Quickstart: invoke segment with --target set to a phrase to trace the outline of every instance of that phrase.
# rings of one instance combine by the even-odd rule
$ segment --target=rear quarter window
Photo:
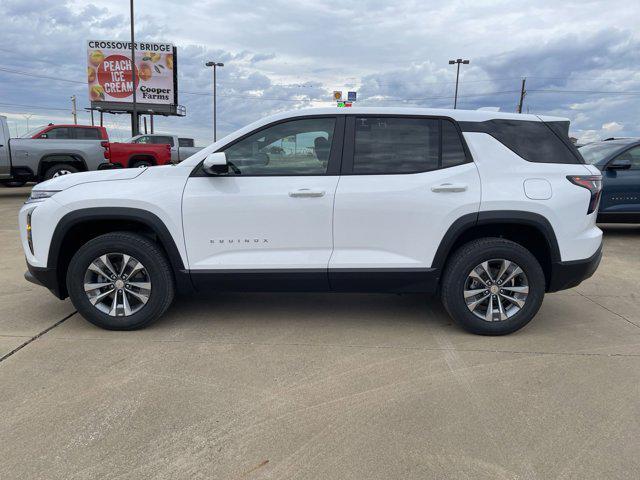
[[[568,122],[550,122],[554,125],[549,125],[544,122],[513,120],[493,120],[481,122],[460,122],[463,131],[472,132],[480,132],[489,134],[526,161],[541,163],[581,164],[585,163],[579,152],[571,144],[568,138]]]

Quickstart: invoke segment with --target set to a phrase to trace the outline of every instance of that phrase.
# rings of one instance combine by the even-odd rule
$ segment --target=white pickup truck
[[[176,135],[162,134],[143,134],[132,137],[125,143],[148,144],[169,144],[171,148],[171,162],[175,164],[184,160],[202,149],[204,147],[194,147],[194,138],[180,137]]]

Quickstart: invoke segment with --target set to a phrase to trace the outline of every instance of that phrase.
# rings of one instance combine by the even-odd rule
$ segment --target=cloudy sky
[[[344,0],[340,1],[261,0],[136,0],[136,40],[173,43],[179,48],[179,100],[188,110],[185,118],[170,117],[156,121],[156,130],[193,135],[202,145],[211,142],[211,71],[203,66],[208,59],[226,63],[218,75],[218,130],[221,135],[275,111],[329,104],[332,90],[357,90],[361,105],[404,105],[447,108],[453,105],[455,70],[447,60],[460,57],[471,59],[462,69],[458,108],[498,107],[503,111],[515,111],[522,77],[528,77],[524,111],[570,117],[573,134],[585,142],[607,136],[640,135],[640,1],[513,0],[421,1]],[[89,106],[86,84],[86,41],[90,38],[127,40],[129,33],[128,1],[1,0],[0,7],[0,113],[8,117],[12,134],[25,132],[27,119],[30,125],[70,121],[70,95],[77,95],[79,108]],[[113,138],[125,139],[130,125],[126,116],[107,116],[106,124]],[[79,119],[86,124],[90,117],[84,112]]]

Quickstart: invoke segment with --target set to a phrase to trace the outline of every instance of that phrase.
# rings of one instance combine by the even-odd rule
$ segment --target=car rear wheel
[[[144,168],[149,167],[153,165],[151,161],[147,160],[135,160],[130,163],[131,168]]]
[[[511,333],[523,327],[533,318],[540,308],[545,293],[545,278],[541,266],[533,255],[526,249],[517,243],[499,238],[486,238],[473,241],[461,247],[451,258],[444,273],[441,291],[444,307],[455,321],[468,331],[478,334],[489,335],[502,335]]]
[[[172,302],[174,294],[174,281],[168,261],[157,245],[143,236],[127,232],[117,232],[100,236],[88,242],[80,248],[71,260],[67,274],[67,286],[72,302],[82,316],[99,327],[112,330],[131,330],[144,327],[156,320],[165,312]]]

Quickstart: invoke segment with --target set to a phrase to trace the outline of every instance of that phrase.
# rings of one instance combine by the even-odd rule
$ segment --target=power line
[[[0,67],[0,71],[3,71],[9,73],[38,78],[53,80],[59,81],[79,84],[86,85],[86,82],[68,79],[37,74],[17,70],[9,69],[4,67]]]
[[[51,110],[70,111],[70,108],[52,107],[43,106],[24,104],[20,104],[8,103],[0,102],[0,105],[3,106],[19,107],[28,108],[38,109]]]

